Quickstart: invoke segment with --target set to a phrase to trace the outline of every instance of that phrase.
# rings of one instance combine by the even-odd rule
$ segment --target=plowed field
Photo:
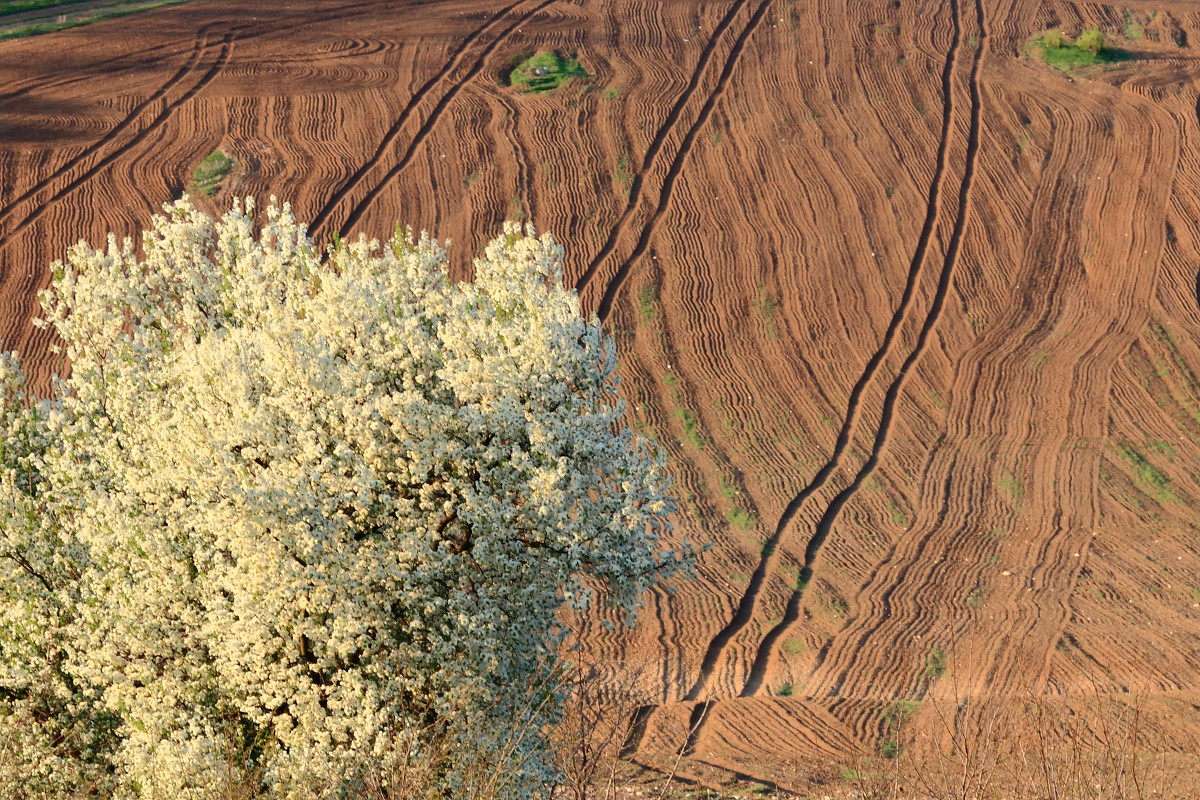
[[[1192,2],[776,0],[575,0],[254,3],[207,0],[0,46],[0,340],[32,361],[42,386],[61,365],[30,321],[50,263],[77,239],[138,232],[158,206],[181,193],[199,161],[217,146],[235,160],[234,172],[207,203],[214,212],[245,193],[289,199],[317,236],[389,235],[396,221],[451,239],[459,277],[469,277],[472,251],[507,219],[528,220],[566,244],[568,277],[618,341],[632,418],[668,446],[681,500],[676,534],[704,544],[698,579],[650,596],[636,628],[611,630],[599,614],[578,621],[581,642],[611,686],[632,685],[637,722],[626,751],[639,764],[670,764],[707,783],[739,774],[804,791],[856,751],[877,753],[903,722],[981,732],[985,708],[1042,697],[1062,717],[1086,720],[1096,708],[1138,708],[1149,752],[1200,753],[1200,164],[1200,12]],[[1073,33],[1098,24],[1127,58],[1066,76],[1025,54],[1030,38],[1053,26]],[[544,48],[575,54],[592,77],[537,96],[501,85],[508,66]]]

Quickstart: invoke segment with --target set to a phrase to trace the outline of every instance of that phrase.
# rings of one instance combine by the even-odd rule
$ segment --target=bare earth
[[[215,212],[245,193],[289,199],[317,236],[389,235],[397,221],[453,240],[459,278],[469,276],[471,253],[509,217],[531,221],[567,245],[568,277],[618,340],[632,417],[669,447],[682,505],[676,534],[706,544],[696,580],[650,596],[635,630],[609,632],[598,615],[579,620],[581,641],[613,688],[631,683],[639,711],[628,754],[638,764],[669,766],[710,785],[744,776],[817,793],[854,752],[877,752],[899,699],[919,700],[911,722],[978,732],[988,704],[1039,697],[1084,719],[1098,707],[1138,707],[1149,750],[1185,760],[1200,751],[1200,317],[1197,292],[1200,239],[1200,9],[1181,0],[1116,4],[1021,0],[879,2],[569,0],[253,3],[202,1],[0,46],[0,340],[32,361],[42,387],[61,365],[30,321],[53,261],[74,241],[136,231],[184,186],[200,159],[220,146],[238,165],[208,206]],[[1069,78],[1023,55],[1028,38],[1054,25],[1073,33],[1098,23],[1132,59]],[[513,59],[546,47],[575,52],[592,77],[544,95],[519,95],[497,80]]]

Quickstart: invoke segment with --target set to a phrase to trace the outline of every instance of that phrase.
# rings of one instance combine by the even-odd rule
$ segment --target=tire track
[[[442,68],[413,94],[392,125],[384,135],[374,152],[342,185],[335,189],[321,209],[314,215],[310,224],[310,236],[324,225],[337,206],[366,176],[368,172],[378,165],[418,106],[434,87],[458,69],[468,52],[480,38],[499,23],[509,12],[524,0],[519,0],[503,8],[490,19],[467,35],[450,58],[446,60]]]
[[[340,227],[341,234],[346,235],[355,226],[371,203],[379,196],[386,187],[412,160],[417,149],[429,135],[446,109],[465,85],[483,69],[487,59],[510,33],[557,0],[545,0],[510,23],[479,55],[463,78],[449,88],[437,102],[421,127],[413,137],[401,158],[353,207]],[[327,223],[331,212],[321,218],[321,223]],[[312,228],[315,232],[317,225],[315,221]],[[345,192],[340,197],[345,198]]]
[[[752,618],[759,596],[776,559],[780,544],[788,527],[810,497],[824,485],[841,464],[841,459],[857,427],[863,396],[881,365],[892,351],[899,331],[908,317],[914,296],[924,270],[930,242],[941,214],[941,196],[947,167],[950,132],[954,114],[952,79],[961,40],[961,27],[957,14],[957,0],[951,0],[955,15],[955,27],[942,74],[943,112],[934,172],[929,189],[924,222],[911,260],[905,287],[882,341],[853,388],[847,403],[847,411],[831,456],[810,482],[793,497],[782,514],[774,532],[763,547],[763,556],[732,619],[713,639],[702,661],[700,676],[685,698],[694,701],[704,689],[729,643]],[[772,645],[782,633],[782,624],[767,635]],[[879,431],[885,431],[882,419]],[[806,555],[806,566],[812,559]],[[802,571],[801,580],[807,580]],[[813,551],[813,541],[808,548]]]
[[[651,171],[658,155],[685,108],[698,88],[701,77],[707,68],[719,41],[728,27],[745,6],[748,0],[738,0],[720,21],[701,54],[687,85],[655,134],[643,158],[641,167],[630,185],[629,196],[625,209],[612,229],[608,238],[576,284],[577,293],[582,294],[586,287],[594,277],[603,261],[612,253],[620,236],[633,213],[640,203],[645,176]]]
[[[911,371],[927,347],[930,334],[936,326],[949,291],[970,211],[971,192],[980,142],[982,100],[979,85],[979,72],[988,42],[988,33],[981,0],[975,0],[978,44],[974,51],[968,83],[970,96],[970,114],[965,165],[958,198],[958,213],[947,248],[936,292],[913,349],[887,392],[871,454],[847,487],[835,497],[822,516],[806,549],[799,585],[804,587],[812,580],[814,562],[841,510],[875,468],[886,446],[897,401]],[[782,621],[767,633],[761,643],[742,696],[752,696],[760,690],[776,643],[789,626],[798,619],[804,588],[796,588],[790,598]],[[958,0],[950,0],[955,26],[953,45],[955,51],[961,38],[962,24]],[[948,81],[945,86],[948,105],[952,97]]]
[[[607,285],[599,305],[597,314],[601,322],[605,321],[611,312],[613,303],[636,261],[645,253],[660,221],[670,203],[675,182],[679,177],[696,138],[708,120],[716,104],[721,98],[728,84],[738,60],[746,44],[761,22],[772,0],[762,0],[747,25],[734,42],[716,85],[694,122],[685,135],[663,181],[658,204],[642,232],[634,249],[618,268],[614,276]]]
[[[19,196],[11,200],[0,208],[0,225],[12,216],[18,206],[32,198],[76,166],[115,139],[127,128],[149,107],[161,99],[171,89],[183,80],[199,63],[211,43],[209,39],[210,29],[217,27],[215,23],[202,27],[196,34],[189,57],[179,70],[153,93],[135,107],[114,127],[108,133],[39,181]]]
[[[0,243],[0,248],[11,241],[45,213],[55,203],[89,180],[163,125],[179,107],[194,97],[215,79],[229,61],[238,29],[233,29],[222,36],[222,45],[217,57],[211,67],[196,83],[177,99],[167,104],[159,115],[142,129],[126,144],[95,162],[89,169],[70,181],[53,195],[39,205],[12,228]]]

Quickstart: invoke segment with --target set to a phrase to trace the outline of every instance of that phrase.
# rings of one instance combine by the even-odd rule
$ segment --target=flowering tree
[[[28,398],[16,358],[0,360],[0,604],[0,730],[21,731],[0,739],[0,791],[32,796],[90,784],[121,797],[204,799],[226,791],[232,776],[276,798],[342,796],[364,775],[409,758],[429,720],[463,715],[479,727],[516,713],[526,687],[550,664],[563,633],[554,620],[562,603],[586,603],[589,585],[603,586],[611,601],[632,611],[641,592],[687,563],[687,553],[666,550],[660,540],[671,505],[660,456],[621,425],[613,345],[562,285],[560,246],[510,223],[475,264],[475,282],[450,284],[439,244],[398,231],[384,246],[363,240],[318,252],[286,206],[268,208],[257,233],[250,200],[214,223],[183,199],[155,218],[138,255],[131,242],[74,246],[41,301],[73,367],[48,401]],[[542,768],[538,735],[502,754],[530,775]],[[440,775],[453,786],[452,763]]]

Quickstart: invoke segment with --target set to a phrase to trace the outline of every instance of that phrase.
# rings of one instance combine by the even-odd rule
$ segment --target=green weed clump
[[[556,51],[542,51],[516,65],[508,75],[508,84],[529,93],[542,93],[554,90],[573,77],[587,78],[588,74],[576,59],[565,57]]]
[[[200,164],[193,173],[191,185],[196,192],[211,196],[215,193],[217,187],[220,183],[232,170],[234,161],[219,149],[214,149]]]

